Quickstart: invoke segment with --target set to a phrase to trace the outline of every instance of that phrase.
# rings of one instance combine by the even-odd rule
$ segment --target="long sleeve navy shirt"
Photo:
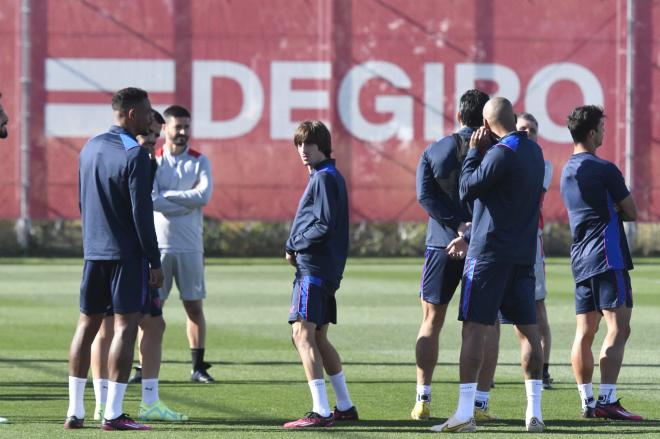
[[[160,256],[154,226],[151,192],[152,188],[151,168],[148,151],[140,147],[136,139],[121,127],[112,126],[108,132],[90,139],[80,152],[79,167],[79,200],[82,219],[84,258],[88,260],[117,260],[130,256],[145,257],[153,268],[160,268]]]
[[[310,175],[308,184],[299,204],[289,237],[286,243],[286,252],[295,253],[298,273],[302,275],[318,276],[338,287],[342,278],[348,252],[348,197],[344,179],[335,166],[335,160],[328,159],[317,165]]]
[[[470,222],[470,216],[460,201],[458,188],[461,165],[458,160],[456,151],[457,147],[454,136],[450,135],[438,140],[427,147],[420,158],[417,168],[416,177],[416,187],[417,199],[419,203],[429,216],[427,228],[426,247],[446,247],[451,241],[457,237],[457,229],[461,222]],[[469,141],[474,129],[465,127],[459,131],[458,135]],[[439,180],[452,180],[453,184],[449,194],[439,186]]]
[[[470,149],[464,161],[460,181],[460,198],[465,202],[474,202],[471,235],[467,256],[481,260],[494,261],[507,261],[516,264],[534,264],[535,258],[541,194],[543,190],[544,162],[541,148],[534,142],[528,139],[524,132],[514,132],[504,137],[487,151],[482,159],[475,148]]]

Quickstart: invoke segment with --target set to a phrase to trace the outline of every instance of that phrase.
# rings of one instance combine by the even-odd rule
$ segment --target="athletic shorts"
[[[495,262],[466,258],[462,283],[461,300],[459,308],[459,320],[476,322],[489,325],[493,325],[498,318],[498,311],[502,312],[500,317],[518,325],[536,324],[536,310],[534,296],[535,283],[533,265],[522,265],[499,261]]]
[[[288,322],[291,324],[299,320],[315,323],[318,329],[329,323],[337,324],[337,309],[336,305],[335,294],[337,287],[318,277],[306,275],[297,275],[293,283],[293,287]]]
[[[536,258],[534,266],[535,282],[535,300],[537,301],[545,299],[547,294],[546,283],[545,268],[542,232],[539,228],[538,234]]]
[[[144,315],[150,315],[151,317],[155,317],[162,316],[163,313],[162,308],[162,301],[160,297],[158,289],[151,289],[150,287],[148,298],[140,311]],[[106,313],[106,316],[112,316],[115,314],[111,307]]]
[[[187,301],[202,300],[206,297],[204,274],[204,255],[200,252],[195,252],[191,253],[161,253],[161,262],[164,278],[163,285],[160,291],[160,298],[164,300],[168,299],[171,290],[174,283],[176,284],[181,300]]]
[[[149,266],[146,259],[136,257],[132,258],[128,257],[121,260],[85,260],[80,290],[80,311],[85,315],[104,314],[110,311],[121,314],[140,312],[148,300],[149,290],[148,286]]]
[[[609,270],[605,272],[598,274],[580,282],[576,283],[575,294],[575,298],[576,314],[582,314],[593,311],[600,311],[604,309],[614,309],[624,306],[628,308],[633,308],[633,303],[631,282],[628,270]]]
[[[450,258],[447,253],[445,248],[438,248],[428,247],[425,252],[425,262],[422,271],[420,289],[419,293],[422,300],[435,305],[443,305],[449,303],[453,296],[455,291],[461,280],[464,264],[464,260],[455,260]]]

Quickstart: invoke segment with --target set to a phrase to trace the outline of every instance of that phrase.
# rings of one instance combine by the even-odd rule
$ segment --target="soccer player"
[[[64,428],[83,428],[85,412],[83,401],[85,384],[90,362],[90,347],[108,310],[114,311],[114,333],[108,358],[108,396],[102,424],[103,430],[146,430],[151,428],[134,421],[123,413],[122,405],[132,361],[138,325],[149,288],[160,288],[163,278],[159,253],[154,226],[149,159],[147,150],[140,147],[135,136],[147,134],[152,119],[151,106],[146,91],[135,88],[125,88],[112,95],[112,106],[115,122],[108,132],[91,138],[80,152],[79,171],[79,195],[83,232],[84,266],[80,294],[80,315],[69,353],[69,406]]]
[[[340,285],[347,257],[348,247],[348,197],[344,179],[335,166],[335,160],[331,159],[331,136],[326,126],[318,120],[300,122],[293,139],[303,165],[309,169],[310,178],[299,205],[285,249],[286,260],[296,268],[288,322],[292,325],[292,341],[300,356],[312,396],[313,408],[303,418],[285,423],[283,428],[331,427],[335,421],[358,420],[358,414],[348,392],[340,358],[327,336],[329,323],[336,323],[336,305],[335,294]],[[324,368],[329,377],[336,395],[336,405],[334,411],[330,411],[324,378]]]
[[[545,299],[547,294],[544,257],[543,248],[543,239],[542,237],[544,224],[542,210],[540,214],[536,255],[534,270],[536,283],[535,288],[536,312],[537,320],[544,359],[543,368],[543,385],[545,389],[551,389],[552,378],[549,373],[549,364],[551,345],[551,333],[545,305]],[[538,123],[535,117],[529,113],[523,112],[518,114],[516,126],[517,131],[527,131],[528,138],[537,143],[538,133]],[[553,167],[552,163],[546,160],[545,162],[543,185],[543,197],[547,192],[552,181]]]
[[[191,114],[185,107],[173,105],[164,110],[165,126],[165,145],[155,153],[158,164],[153,190],[154,219],[164,274],[164,282],[160,292],[160,298],[164,301],[168,298],[175,280],[187,317],[187,333],[192,359],[191,381],[202,383],[212,383],[215,379],[206,371],[212,365],[204,361],[206,326],[203,303],[206,294],[204,276],[203,221],[202,207],[208,203],[211,197],[213,185],[210,165],[206,156],[188,146]]]
[[[0,139],[4,139],[8,137],[8,133],[7,126],[9,119],[1,104],[0,105]],[[9,421],[5,418],[0,416],[0,423],[6,423]],[[0,92],[0,98],[3,96]]]
[[[596,150],[603,142],[605,114],[601,107],[587,105],[575,108],[567,118],[567,125],[574,142],[574,152],[563,169],[561,179],[561,195],[567,209],[573,241],[571,248],[571,259],[573,276],[575,281],[576,333],[572,349],[572,365],[582,403],[582,416],[586,418],[604,418],[633,421],[641,421],[642,417],[624,410],[616,396],[616,384],[621,367],[626,342],[630,334],[630,322],[633,305],[631,283],[628,271],[634,269],[623,227],[623,221],[635,221],[637,216],[636,206],[619,169],[612,163],[597,157]],[[591,350],[594,338],[602,317],[607,324],[607,333],[602,346],[599,361],[601,377],[598,401],[594,400],[592,381],[594,366],[594,358]]]
[[[444,423],[433,427],[432,431],[455,432],[468,432],[477,430],[473,415],[478,372],[482,362],[484,340],[488,327],[496,322],[499,310],[504,318],[515,325],[521,348],[521,365],[524,371],[527,402],[525,421],[527,431],[540,432],[544,429],[541,411],[542,379],[542,353],[536,321],[534,294],[535,283],[533,269],[543,177],[543,155],[538,145],[516,130],[515,117],[511,103],[506,98],[496,97],[488,101],[483,110],[484,125],[472,134],[469,151],[463,165],[460,180],[460,197],[463,202],[474,202],[471,235],[463,275],[459,319],[463,321],[462,342],[460,357],[460,391],[457,411]],[[449,249],[450,254],[456,251],[452,244]]]
[[[149,298],[141,311],[143,316],[139,324],[139,348],[141,363],[145,366],[139,369],[144,375],[144,379],[140,379],[142,386],[142,400],[138,410],[138,416],[139,420],[160,421],[170,421],[175,422],[188,420],[187,416],[172,410],[160,400],[158,390],[158,375],[161,362],[162,342],[165,326],[159,294],[157,289],[150,289]],[[104,319],[101,327],[92,345],[92,359],[91,363],[96,404],[94,412],[94,420],[102,419],[104,413],[107,395],[108,354],[113,334],[114,316],[110,313]],[[149,134],[145,136],[140,135],[136,137],[141,146],[149,151],[150,157],[153,157],[151,166],[152,182],[155,171],[155,145],[165,119],[157,111],[153,110],[153,118]]]
[[[411,414],[412,420],[426,420],[430,418],[431,386],[432,378],[438,357],[438,340],[445,318],[448,305],[462,277],[465,253],[452,257],[447,251],[448,245],[459,236],[463,236],[471,214],[461,204],[458,191],[459,178],[462,162],[467,152],[471,135],[481,125],[483,107],[489,99],[488,95],[476,89],[466,91],[461,97],[456,118],[461,127],[459,131],[430,144],[424,151],[418,163],[416,181],[417,199],[429,216],[427,231],[425,259],[419,293],[423,317],[416,343],[417,382],[416,391],[416,402]],[[488,409],[489,394],[498,355],[498,327],[489,328],[494,341],[485,345],[484,364],[481,369],[475,411],[476,420],[488,420],[493,418]]]

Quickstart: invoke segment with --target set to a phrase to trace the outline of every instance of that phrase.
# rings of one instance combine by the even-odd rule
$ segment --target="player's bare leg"
[[[108,356],[114,332],[114,315],[103,317],[103,321],[91,347],[91,366],[95,398],[94,420],[101,420],[103,416],[107,399],[108,381],[109,372],[108,371]]]
[[[333,413],[335,420],[358,420],[358,413],[350,398],[339,354],[329,340],[327,336],[329,325],[327,324],[315,331],[316,343],[322,358],[324,368],[330,380],[336,395],[336,400],[335,409]]]
[[[475,400],[475,418],[477,422],[490,421],[498,418],[489,411],[489,400],[491,387],[492,387],[498,359],[499,351],[500,327],[499,321],[496,321],[495,325],[487,327],[484,345],[483,358],[477,381],[477,388]]]
[[[599,361],[601,378],[601,383],[606,384],[616,384],[621,367],[626,343],[630,334],[630,323],[632,308],[621,307],[610,310],[602,310],[604,319],[607,325],[607,334],[604,340],[600,353]]]
[[[549,365],[550,359],[551,344],[552,342],[551,333],[544,299],[536,301],[536,308],[537,322],[539,329],[542,351],[543,349],[544,377],[544,388],[551,388],[551,382],[548,372],[547,383],[546,382],[547,365]]]
[[[166,326],[165,322],[162,316],[144,316],[140,322],[139,326],[141,330],[142,337],[139,343],[140,358],[142,366],[142,375],[143,379],[158,379],[162,356],[162,341]]]
[[[575,378],[578,385],[592,382],[594,366],[594,360],[592,350],[592,346],[594,338],[598,330],[601,315],[595,311],[576,315],[576,332],[572,348],[571,357],[572,366]]]
[[[516,333],[520,342],[521,354],[521,365],[525,378],[525,386],[527,398],[526,421],[526,427],[528,432],[542,432],[545,428],[542,415],[541,406],[541,402],[543,387],[542,379],[543,369],[543,354],[541,346],[538,324],[531,324],[529,325],[515,325]]]
[[[191,376],[191,380],[203,383],[211,383],[215,381],[208,373],[207,370],[212,365],[204,361],[205,346],[206,324],[203,308],[203,300],[184,300],[183,303],[187,318],[187,334],[192,355],[193,361]]]

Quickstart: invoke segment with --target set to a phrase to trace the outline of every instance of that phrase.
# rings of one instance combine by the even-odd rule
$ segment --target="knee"
[[[617,342],[621,342],[625,343],[628,339],[631,333],[631,328],[629,324],[625,324],[623,325],[619,325],[608,330],[608,332],[614,337]]]
[[[201,301],[198,303],[188,303],[185,307],[187,315],[190,320],[197,321],[204,319],[204,314],[202,305]]]
[[[297,325],[293,327],[292,336],[292,340],[294,345],[298,348],[305,348],[311,346],[311,342],[309,334],[299,326]]]

